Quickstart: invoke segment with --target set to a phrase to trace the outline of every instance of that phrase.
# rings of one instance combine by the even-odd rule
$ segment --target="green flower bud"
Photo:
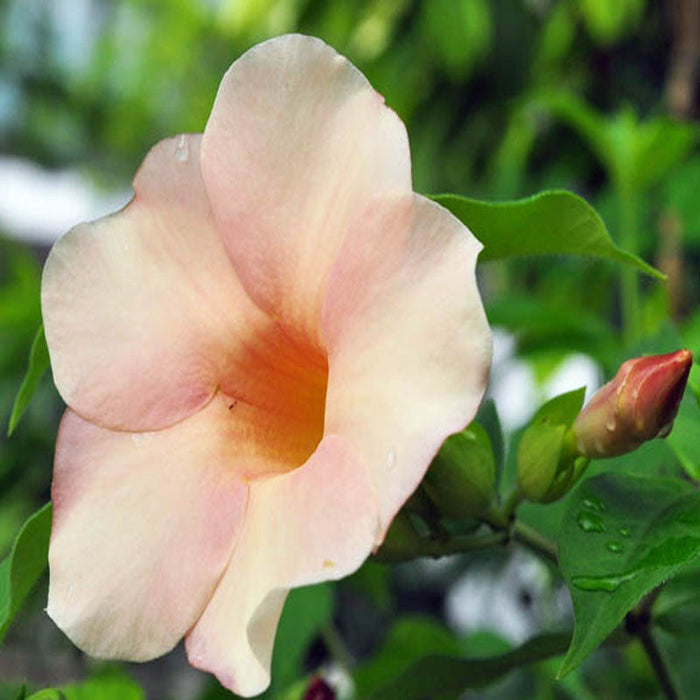
[[[408,512],[401,510],[394,518],[380,548],[375,552],[374,557],[377,561],[388,563],[406,561],[414,558],[421,544],[421,540],[412,522]]]
[[[495,493],[496,471],[495,461],[489,436],[482,426],[474,422],[464,430],[448,438],[433,461],[423,481],[422,485],[443,516],[453,519],[460,519],[480,516],[490,507]]]
[[[579,389],[554,398],[540,408],[521,436],[516,455],[518,486],[522,494],[529,500],[536,502],[551,502],[561,497],[571,489],[585,469],[589,460],[581,456],[576,447],[571,426],[582,405],[585,390]]]
[[[692,353],[688,350],[681,350],[673,353],[631,359],[622,364],[614,379],[602,387],[593,397],[576,419],[573,428],[577,447],[580,453],[592,458],[611,457],[634,450],[644,442],[657,437],[665,437],[670,431],[682,398],[692,364]]]

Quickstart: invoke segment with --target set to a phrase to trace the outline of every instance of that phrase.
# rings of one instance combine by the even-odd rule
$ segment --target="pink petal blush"
[[[270,662],[277,623],[289,589],[351,574],[382,541],[392,519],[419,483],[443,440],[472,421],[486,387],[492,339],[476,284],[475,266],[481,245],[449,212],[412,192],[409,147],[405,127],[355,67],[319,39],[288,34],[265,42],[245,53],[225,74],[203,135],[189,134],[160,142],[147,155],[134,183],[134,199],[123,211],[73,229],[54,245],[42,277],[42,309],[55,383],[68,406],[57,440],[53,484],[54,520],[50,546],[49,614],[78,647],[97,657],[143,661],[165,653],[184,637],[191,664],[215,674],[226,687],[246,697],[261,693],[270,682]]]

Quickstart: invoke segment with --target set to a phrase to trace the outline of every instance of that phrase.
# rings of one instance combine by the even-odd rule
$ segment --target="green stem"
[[[624,340],[629,344],[635,341],[639,336],[640,312],[640,302],[637,272],[631,266],[622,266],[621,273],[621,292],[623,331]],[[637,194],[633,187],[626,184],[618,184],[617,189],[619,204],[619,241],[622,248],[634,254],[638,254]]]
[[[663,693],[668,700],[677,700],[679,694],[675,688],[670,672],[655,640],[652,635],[652,607],[663,587],[658,586],[645,596],[635,609],[628,613],[625,619],[625,628],[628,633],[639,640],[645,652]]]
[[[540,556],[556,566],[558,565],[558,560],[556,544],[533,528],[520,521],[516,521],[513,525],[512,532],[512,536],[514,540],[525,546]]]
[[[345,670],[350,672],[354,665],[354,660],[345,643],[338,631],[333,624],[330,622],[321,629],[321,637],[325,646],[333,659]]]
[[[503,505],[502,513],[507,523],[509,522],[514,518],[517,508],[525,497],[517,486],[506,499]]]
[[[410,551],[398,552],[383,552],[381,548],[375,557],[378,561],[385,563],[397,563],[411,560],[421,557],[439,558],[445,556],[478,551],[508,544],[508,533],[502,529],[498,531],[478,536],[451,536],[447,539],[422,539],[411,546]]]
[[[645,625],[637,634],[656,676],[663,693],[667,700],[677,700],[679,696],[675,688],[667,666],[653,637],[649,626]]]

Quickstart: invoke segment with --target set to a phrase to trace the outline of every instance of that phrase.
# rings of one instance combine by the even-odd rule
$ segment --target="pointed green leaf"
[[[49,503],[31,516],[25,523],[15,541],[9,555],[0,565],[0,643],[4,637],[8,628],[28,594],[44,571],[47,565],[48,546],[51,526],[51,504]]]
[[[12,434],[35,394],[39,381],[49,367],[49,356],[43,326],[42,324],[37,332],[31,348],[29,359],[28,368],[15,400],[11,414],[7,433],[8,437]]]
[[[601,218],[585,200],[567,191],[551,190],[527,198],[510,202],[486,202],[451,194],[435,195],[432,199],[449,210],[468,227],[484,246],[480,259],[484,261],[520,256],[532,256],[562,254],[571,254],[598,257],[633,266],[639,270],[660,279],[665,279],[662,274],[636,256],[617,247],[612,240]]]
[[[595,650],[645,594],[685,568],[698,563],[700,552],[700,494],[683,480],[608,473],[588,479],[569,498],[561,526],[558,547],[560,566],[573,600],[575,619],[575,628],[571,646],[559,672],[562,677],[579,666],[591,652]]]

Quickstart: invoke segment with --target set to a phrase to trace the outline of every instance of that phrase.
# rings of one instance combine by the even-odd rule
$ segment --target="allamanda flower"
[[[184,635],[190,663],[217,675],[224,685],[243,696],[259,693],[267,686],[275,631],[288,589],[348,575],[380,544],[395,513],[418,484],[442,441],[472,419],[484,391],[490,356],[490,335],[475,281],[474,268],[480,245],[450,213],[412,191],[406,129],[358,70],[318,39],[290,34],[259,44],[238,60],[225,75],[204,133],[162,141],[148,154],[134,181],[134,200],[118,214],[74,228],[55,244],[45,267],[42,290],[44,321],[56,386],[68,405],[56,443],[48,613],[78,646],[93,656],[145,661],[169,651]]]

